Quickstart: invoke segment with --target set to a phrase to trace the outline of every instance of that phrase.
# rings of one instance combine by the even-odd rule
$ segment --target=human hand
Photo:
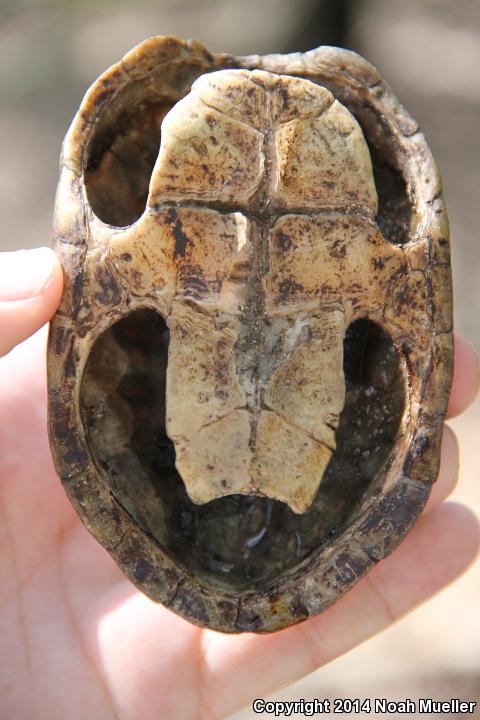
[[[458,450],[453,432],[447,427],[443,436],[441,470],[423,517],[398,549],[376,567],[328,611],[301,624],[269,636],[228,636],[200,630],[138,592],[125,578],[105,550],[87,533],[68,501],[53,468],[46,431],[45,331],[40,331],[0,361],[0,709],[1,720],[102,720],[107,718],[138,719],[210,720],[223,718],[256,697],[264,696],[321,666],[381,630],[457,577],[471,563],[480,542],[477,522],[469,509],[443,502],[454,488],[458,467]],[[31,254],[0,254],[0,357],[51,318],[61,296],[62,271],[53,253],[44,249]],[[472,401],[479,384],[478,363],[465,341],[456,336],[455,374],[448,416],[457,415]]]

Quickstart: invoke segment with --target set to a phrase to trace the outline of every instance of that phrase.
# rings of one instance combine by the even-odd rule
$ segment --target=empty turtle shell
[[[51,325],[48,356],[50,437],[56,469],[83,522],[139,589],[195,623],[228,632],[277,630],[323,611],[399,544],[421,513],[438,472],[439,450],[452,373],[452,304],[448,225],[438,172],[423,136],[375,69],[355,53],[325,46],[304,54],[238,57],[210,53],[198,43],[158,36],[142,43],[93,83],[64,140],[54,225],[54,246],[65,271],[65,287],[61,305]]]

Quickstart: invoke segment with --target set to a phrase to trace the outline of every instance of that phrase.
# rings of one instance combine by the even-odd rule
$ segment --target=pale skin
[[[228,636],[199,629],[143,596],[127,581],[108,554],[87,534],[68,501],[52,466],[46,430],[45,331],[33,335],[55,312],[62,290],[62,271],[52,251],[42,250],[36,256],[0,254],[0,392],[0,694],[3,717],[24,720],[123,719],[218,720],[327,663],[383,629],[460,575],[472,562],[479,548],[479,526],[471,511],[460,505],[444,502],[455,486],[458,468],[458,450],[454,434],[447,426],[443,438],[441,471],[424,515],[401,546],[323,615],[271,636]],[[461,413],[474,398],[479,384],[478,362],[465,340],[456,336],[455,375],[448,417]]]

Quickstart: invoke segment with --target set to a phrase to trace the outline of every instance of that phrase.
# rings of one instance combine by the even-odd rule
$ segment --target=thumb
[[[53,316],[60,300],[63,282],[62,270],[56,255],[51,249],[45,247],[32,250],[0,253],[0,356],[7,354],[13,347],[31,335],[49,320]]]

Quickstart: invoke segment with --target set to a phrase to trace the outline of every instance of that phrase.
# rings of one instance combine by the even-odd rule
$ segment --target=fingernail
[[[39,295],[52,277],[54,266],[54,252],[48,248],[44,247],[38,249],[0,253],[0,301],[12,301],[32,298]]]

